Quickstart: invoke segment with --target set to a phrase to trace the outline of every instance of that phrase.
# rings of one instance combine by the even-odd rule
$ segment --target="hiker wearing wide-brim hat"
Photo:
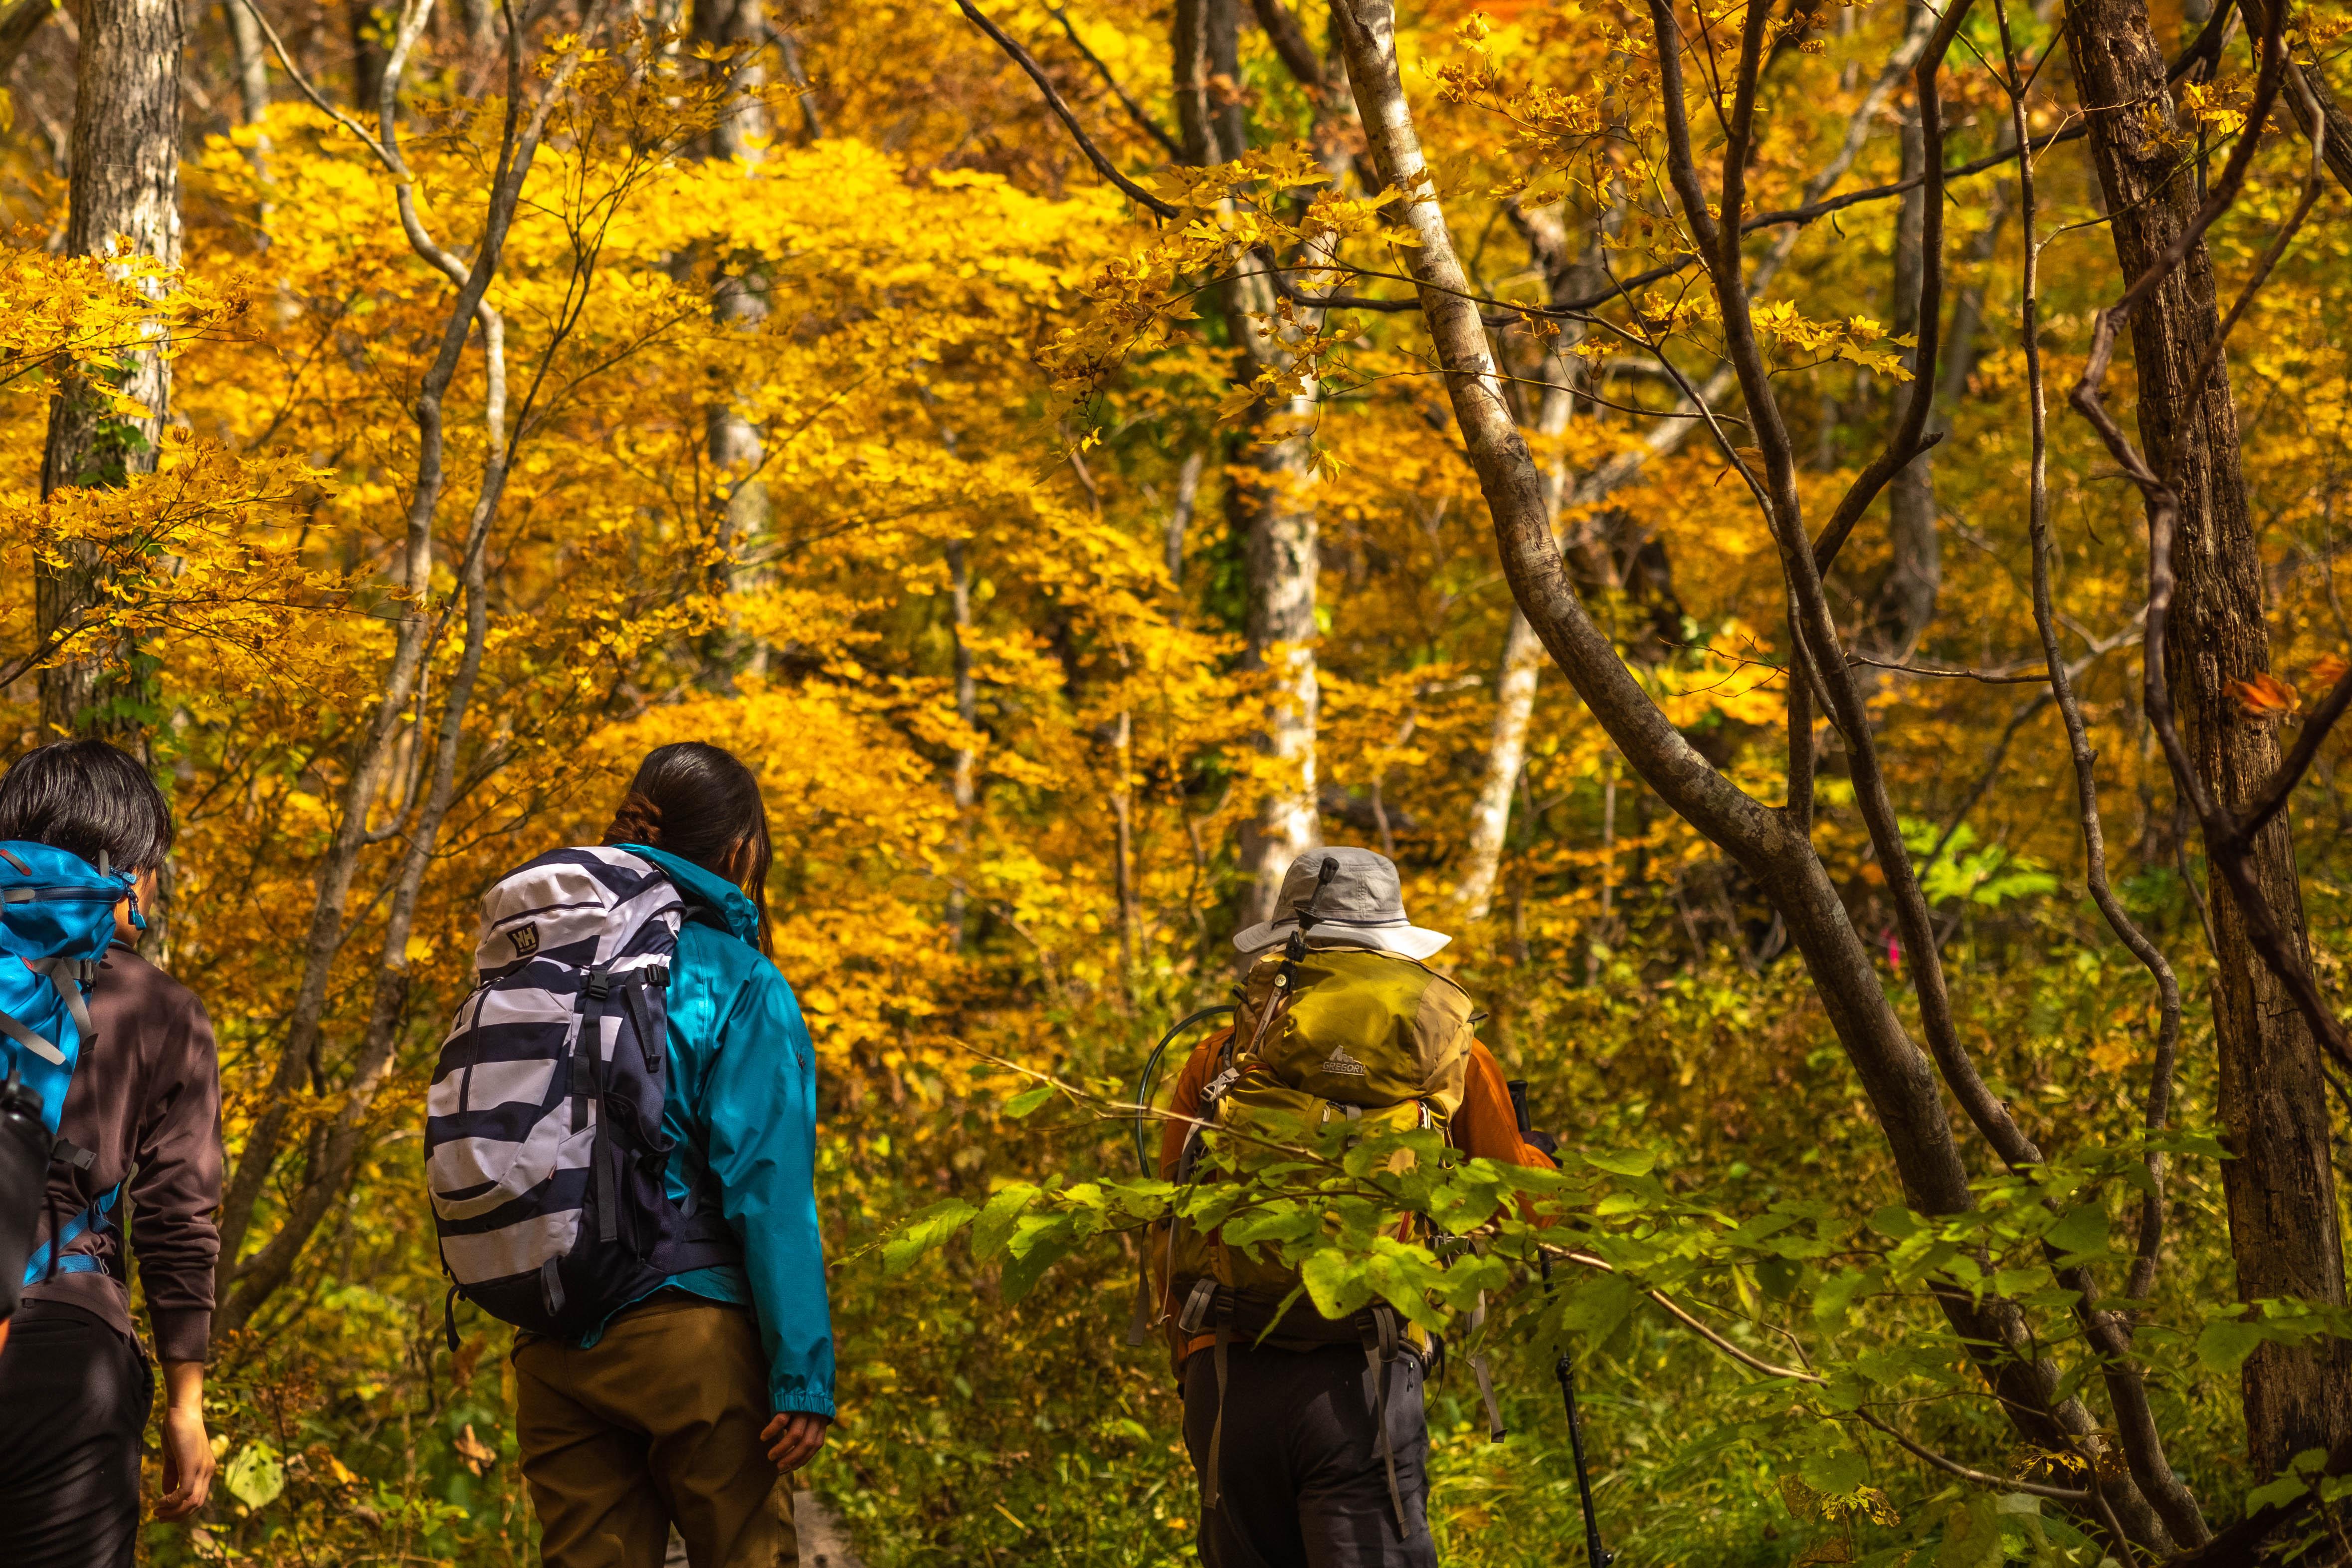
[[[1233,943],[1244,954],[1255,954],[1282,944],[1297,930],[1301,914],[1312,904],[1312,922],[1306,933],[1309,946],[1352,945],[1420,961],[1428,959],[1451,942],[1448,934],[1414,926],[1406,914],[1399,875],[1391,860],[1361,847],[1328,847],[1307,851],[1286,871],[1273,918],[1237,932]]]
[[[1184,1394],[1186,1442],[1202,1490],[1201,1558],[1206,1568],[1433,1568],[1437,1558],[1426,1519],[1427,1432],[1422,1389],[1433,1348],[1381,1303],[1344,1320],[1323,1320],[1279,1263],[1178,1224],[1157,1239],[1152,1254],[1159,1323],[1168,1335]],[[1273,919],[1237,933],[1234,945],[1252,959],[1234,1025],[1202,1043],[1179,1077],[1162,1139],[1159,1173],[1171,1181],[1219,1180],[1217,1164],[1202,1157],[1226,1131],[1345,1120],[1367,1132],[1436,1128],[1467,1154],[1528,1166],[1550,1163],[1523,1140],[1500,1067],[1472,1034],[1477,1014],[1465,993],[1424,964],[1450,938],[1411,923],[1394,863],[1361,847],[1311,850],[1288,869]]]

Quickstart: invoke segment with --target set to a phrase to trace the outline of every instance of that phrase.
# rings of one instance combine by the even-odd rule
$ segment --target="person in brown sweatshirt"
[[[70,1082],[48,1180],[50,1215],[79,1215],[110,1192],[118,1194],[105,1219],[67,1244],[58,1270],[34,1269],[0,1352],[0,1552],[9,1568],[132,1568],[140,1521],[140,1450],[153,1399],[154,1373],[131,1317],[124,1229],[138,1261],[155,1361],[161,1361],[168,1401],[161,1429],[164,1493],[153,1506],[158,1520],[184,1520],[205,1504],[215,1467],[200,1408],[214,1293],[222,1161],[216,1050],[205,1013],[193,994],[139,956],[131,900],[116,910],[117,935],[85,995],[92,1028]],[[166,804],[140,762],[99,740],[72,740],[19,756],[0,777],[0,841],[36,841],[136,875],[136,902],[148,905],[173,835]],[[49,1220],[44,1218],[34,1239],[46,1247]]]

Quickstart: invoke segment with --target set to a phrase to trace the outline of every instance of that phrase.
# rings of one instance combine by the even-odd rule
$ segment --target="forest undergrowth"
[[[1198,1507],[1165,1347],[1124,1344],[1135,1284],[1131,1247],[1103,1245],[1064,1259],[1019,1302],[956,1245],[887,1274],[879,1227],[950,1193],[981,1197],[1011,1183],[1133,1173],[1132,1127],[1116,1117],[1169,1010],[1094,1008],[1022,1020],[1020,1034],[1056,1043],[1034,1066],[1101,1089],[1100,1114],[1006,1116],[1018,1080],[908,1075],[903,1099],[827,1090],[822,1174],[838,1250],[832,1270],[846,1415],[809,1480],[847,1521],[873,1568],[1045,1563],[1114,1568],[1189,1564]],[[450,1354],[422,1205],[366,1240],[347,1226],[319,1288],[283,1309],[306,1325],[299,1338],[260,1324],[226,1354],[221,1442],[246,1520],[211,1526],[213,1543],[271,1561],[335,1562],[365,1552],[486,1566],[534,1561],[515,1460],[505,1330],[461,1314],[462,1349]],[[1490,952],[1459,972],[1492,1015],[1481,1031],[1570,1151],[1655,1151],[1667,1186],[1736,1216],[1762,1214],[1782,1197],[1845,1192],[1849,1218],[1864,1223],[1892,1184],[1885,1155],[1811,993],[1790,960],[1751,973],[1719,948],[1705,971],[1627,945],[1587,984]],[[1900,1562],[1984,1498],[1882,1445],[1859,1479],[1823,1458],[1818,1419],[1654,1310],[1570,1319],[1594,1494],[1605,1540],[1629,1568]],[[2138,1008],[2115,998],[2122,950],[2093,940],[2087,910],[2032,895],[1972,913],[1949,952],[1964,1006],[2000,1090],[2021,1107],[2127,1143],[2138,1114],[2128,1073]],[[1492,1342],[1507,1438],[1495,1445],[1462,1357],[1431,1397],[1433,1525],[1448,1564],[1517,1568],[1560,1561],[1583,1531],[1549,1333],[1526,1316]],[[2231,1411],[2234,1363],[2216,1355],[2158,1390],[2182,1471],[2200,1497],[2236,1498],[2254,1485]],[[2231,1297],[2229,1259],[2217,1247],[2181,1245],[2168,1258],[2158,1316],[2189,1319]],[[2014,1445],[1985,1402],[1959,1397],[1917,1414],[1920,1429],[1949,1452],[1999,1452]],[[2176,1163],[2168,1191],[2178,1237],[2218,1235],[2222,1195],[2211,1159]],[[2213,1086],[2199,1047],[2207,1025],[2192,1002],[2177,1105],[2182,1128],[2209,1126]],[[2143,914],[2176,939],[2194,941],[2196,918],[2175,876],[2142,878]],[[1764,1320],[1813,1327],[1818,1300],[1776,1293],[1769,1275],[1752,1283]],[[2315,930],[2336,931],[2346,890],[2322,869],[2308,879]],[[157,1528],[149,1552],[159,1566],[220,1560]],[[1894,1348],[1857,1321],[1837,1350],[1857,1359]],[[1885,1500],[1843,1515],[1820,1498],[1865,1487]],[[1522,1306],[1544,1289],[1523,1276]],[[2110,1197],[2121,1227],[2129,1193]]]

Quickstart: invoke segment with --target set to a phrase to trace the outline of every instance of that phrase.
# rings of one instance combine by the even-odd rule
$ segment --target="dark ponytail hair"
[[[604,834],[606,845],[635,843],[660,848],[723,878],[730,875],[729,858],[747,840],[753,853],[741,884],[757,911],[760,951],[772,953],[765,887],[773,857],[762,797],[756,777],[743,763],[722,747],[690,741],[661,746],[646,756]]]

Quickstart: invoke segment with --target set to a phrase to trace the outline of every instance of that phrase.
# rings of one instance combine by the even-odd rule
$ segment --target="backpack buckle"
[[[1178,1326],[1181,1331],[1188,1336],[1205,1331],[1207,1319],[1212,1310],[1217,1289],[1217,1282],[1213,1277],[1203,1276],[1196,1279],[1178,1320]]]
[[[600,1003],[608,998],[612,986],[610,965],[599,964],[590,970],[586,984],[587,994]]]

